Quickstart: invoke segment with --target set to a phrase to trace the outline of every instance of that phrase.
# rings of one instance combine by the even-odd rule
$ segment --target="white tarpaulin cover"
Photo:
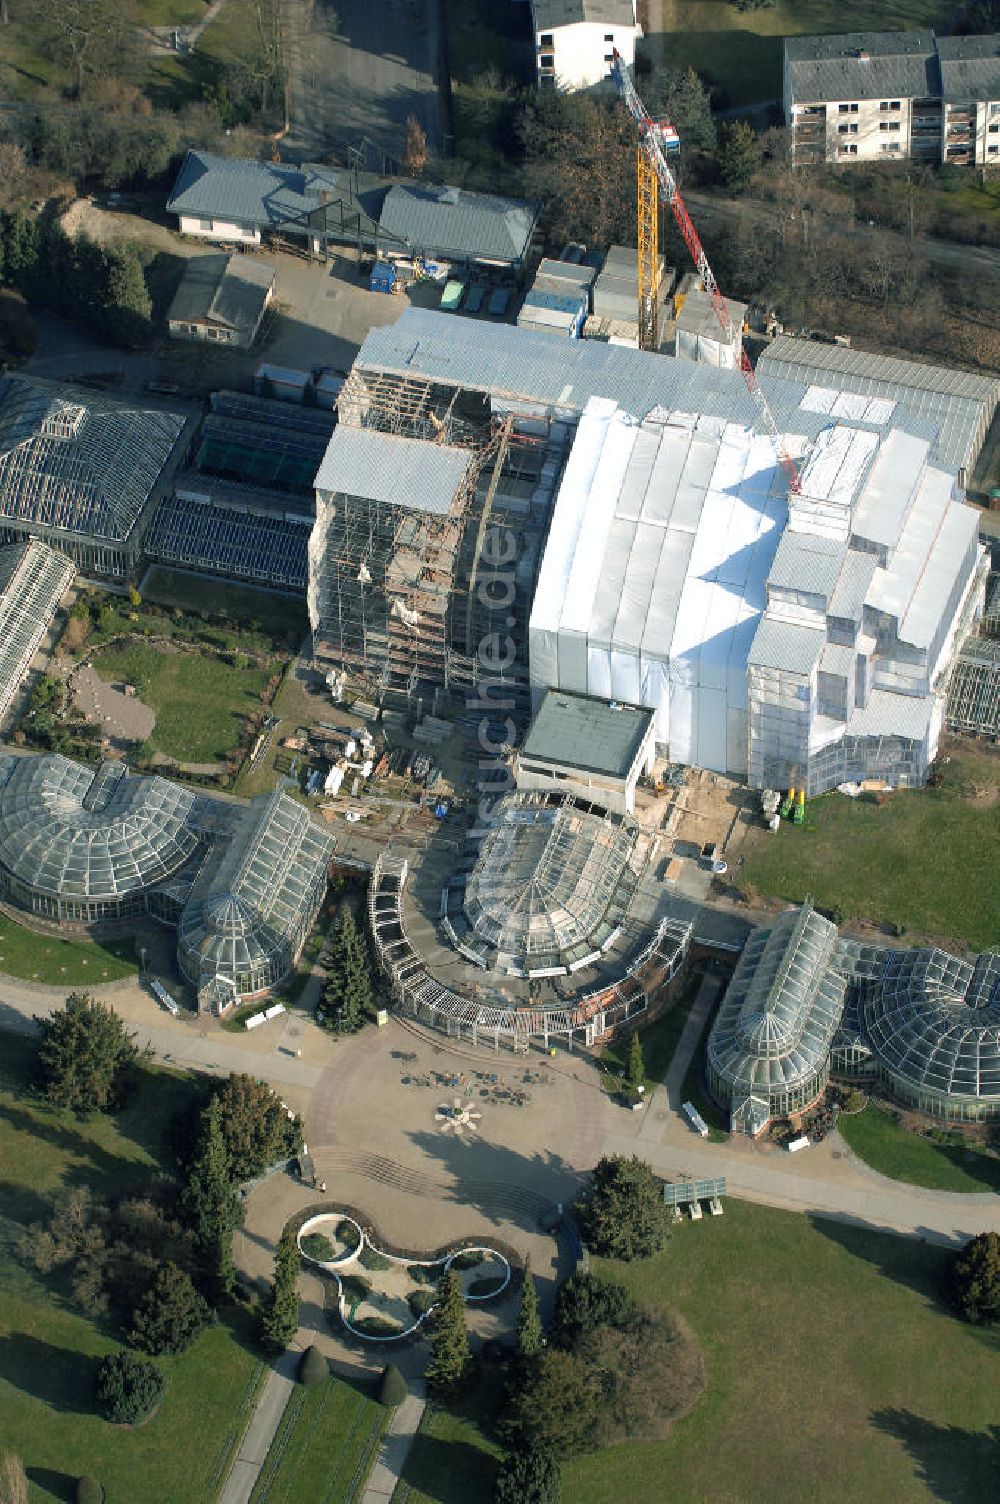
[[[783,483],[771,439],[718,418],[663,412],[641,424],[604,399],[593,399],[582,416],[557,500],[530,621],[529,658],[532,687],[555,687],[645,704],[655,711],[657,741],[668,746],[671,758],[720,771],[746,773],[747,655],[765,600],[766,580],[787,513]]]

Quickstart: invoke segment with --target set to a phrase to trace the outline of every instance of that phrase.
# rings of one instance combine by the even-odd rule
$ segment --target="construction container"
[[[277,400],[293,402],[301,404],[305,401],[311,385],[310,372],[291,369],[264,363],[257,368],[254,379],[254,395],[269,397]]]
[[[372,291],[385,294],[391,294],[395,286],[397,275],[395,266],[391,262],[376,261],[372,269],[369,282],[369,287]]]
[[[332,410],[336,406],[337,400],[344,384],[344,376],[331,372],[325,372],[314,385],[314,398],[317,406]]]
[[[587,312],[586,294],[563,294],[532,290],[527,294],[517,320],[518,327],[543,330],[554,333],[561,333],[571,338],[579,337]]]

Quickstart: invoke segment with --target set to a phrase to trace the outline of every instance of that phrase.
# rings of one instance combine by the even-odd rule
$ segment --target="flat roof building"
[[[562,792],[620,815],[634,813],[636,785],[641,775],[650,773],[655,759],[654,713],[649,709],[551,689],[544,692],[515,763],[516,786],[523,791]]]

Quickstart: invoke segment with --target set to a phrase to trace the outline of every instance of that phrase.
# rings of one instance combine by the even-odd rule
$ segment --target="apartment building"
[[[531,0],[536,49],[536,76],[539,87],[568,91],[590,88],[601,84],[609,78],[614,51],[618,51],[627,65],[634,64],[636,40],[643,34],[636,17],[636,0]]]
[[[1000,165],[1000,36],[938,38],[930,30],[793,37],[785,39],[783,93],[785,118],[792,131],[795,163],[910,160],[961,165]]]

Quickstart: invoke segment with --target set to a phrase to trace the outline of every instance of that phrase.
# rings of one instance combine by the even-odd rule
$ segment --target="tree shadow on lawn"
[[[874,1428],[900,1441],[914,1463],[916,1475],[934,1498],[944,1504],[977,1504],[980,1500],[995,1496],[997,1480],[1000,1475],[1000,1426],[991,1426],[987,1432],[970,1431],[958,1426],[941,1425],[902,1409],[889,1408],[873,1412],[870,1419]]]
[[[26,1471],[29,1482],[61,1502],[61,1504],[72,1504],[76,1497],[77,1476],[64,1473],[54,1469],[44,1467],[28,1466]]]
[[[99,1358],[73,1349],[63,1348],[23,1332],[12,1332],[0,1337],[0,1375],[14,1387],[58,1411],[85,1414],[96,1414],[93,1392]]]
[[[930,1306],[946,1310],[943,1292],[945,1277],[952,1250],[939,1244],[935,1233],[933,1242],[924,1241],[918,1228],[916,1237],[905,1237],[876,1227],[860,1218],[837,1219],[809,1213],[809,1221],[816,1230],[854,1256],[874,1265],[884,1276],[924,1296]]]
[[[442,1439],[426,1432],[419,1432],[415,1439],[401,1475],[402,1482],[438,1504],[466,1504],[471,1499],[491,1499],[497,1464],[490,1454],[464,1441]]]
[[[145,1182],[156,1172],[156,1167],[106,1150],[73,1125],[73,1119],[60,1119],[54,1115],[59,1109],[50,1109],[39,1101],[39,1111],[35,1113],[14,1103],[0,1103],[0,1116],[12,1128],[46,1144],[73,1162],[65,1166],[61,1180],[62,1191],[82,1184],[104,1194],[119,1193],[130,1180]]]

